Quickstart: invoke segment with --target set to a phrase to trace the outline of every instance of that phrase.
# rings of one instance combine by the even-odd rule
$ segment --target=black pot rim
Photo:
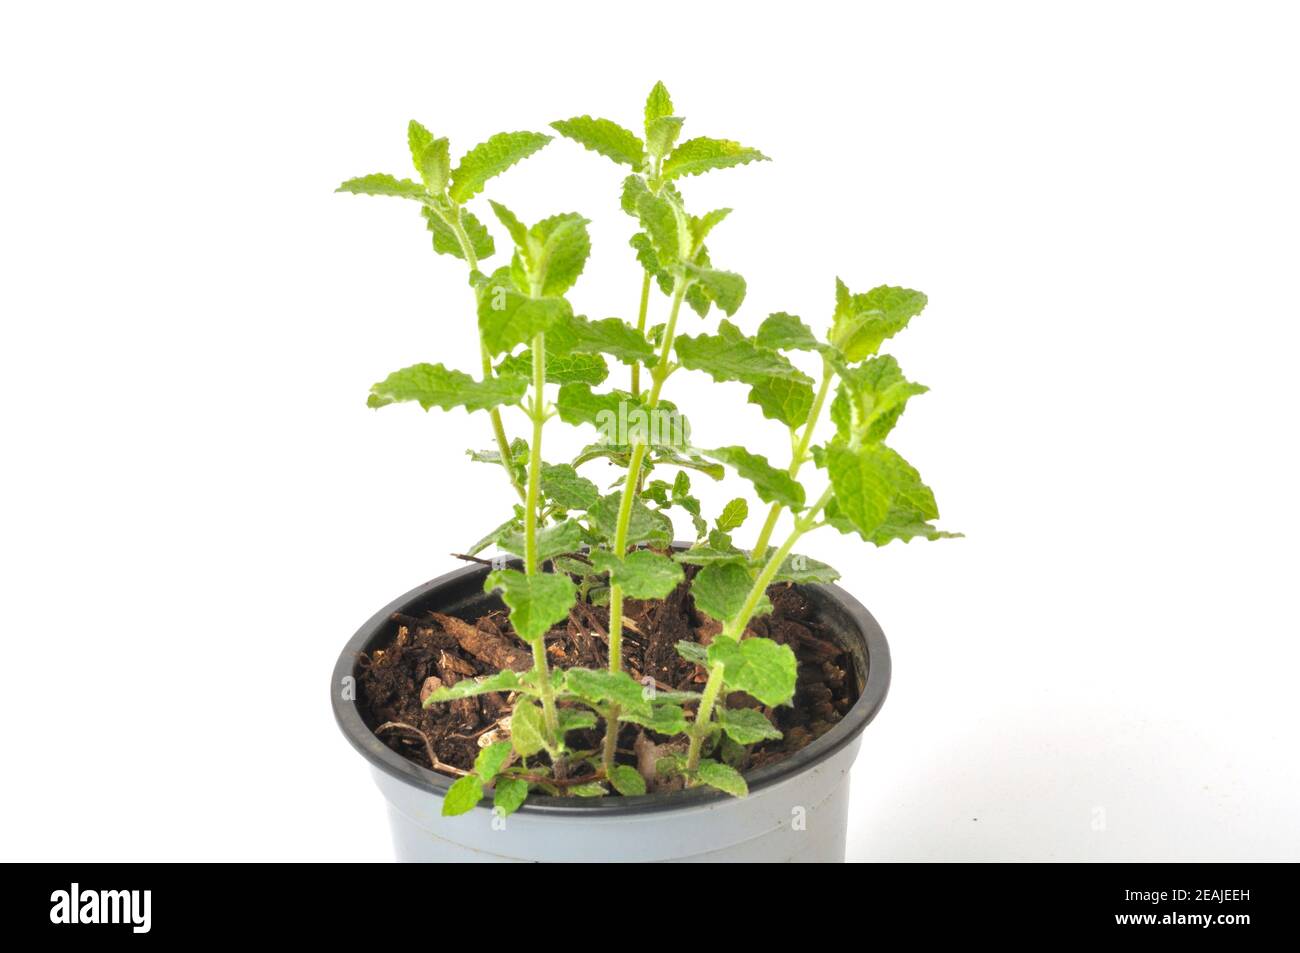
[[[334,668],[331,686],[331,702],[336,721],[348,741],[374,767],[403,782],[441,797],[456,779],[418,765],[389,748],[366,726],[354,701],[344,699],[341,688],[348,678],[357,678],[357,657],[390,626],[393,614],[427,598],[439,590],[458,588],[474,576],[485,576],[489,568],[474,564],[445,574],[405,593],[372,616],[346,644]],[[751,792],[782,782],[825,761],[858,737],[879,711],[887,696],[891,674],[889,646],[879,625],[867,609],[842,587],[826,584],[804,584],[803,590],[819,590],[826,600],[839,604],[865,645],[868,672],[859,698],[834,728],[788,758],[744,774]],[[697,807],[704,804],[732,800],[729,795],[707,788],[694,788],[669,794],[597,798],[563,798],[531,795],[521,810],[530,814],[622,816]],[[490,800],[484,799],[477,809],[490,809]]]

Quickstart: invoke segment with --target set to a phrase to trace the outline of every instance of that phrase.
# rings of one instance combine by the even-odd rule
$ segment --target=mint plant
[[[518,498],[509,517],[470,548],[471,555],[494,545],[519,559],[518,568],[493,566],[484,587],[501,595],[515,634],[531,648],[532,667],[444,685],[427,695],[425,708],[492,692],[513,698],[504,740],[490,741],[444,797],[444,814],[464,813],[491,791],[495,808],[504,815],[518,809],[531,791],[567,796],[639,795],[664,777],[744,796],[748,786],[738,769],[747,746],[781,738],[781,732],[757,707],[728,708],[725,693],[742,692],[769,709],[792,703],[797,662],[791,648],[748,631],[752,620],[772,610],[767,591],[774,583],[828,583],[839,577],[834,568],[793,551],[805,534],[826,525],[881,546],[895,539],[941,538],[934,498],[915,470],[884,442],[911,398],[922,392],[879,347],[925,308],[924,294],[885,286],[854,295],[838,280],[832,321],[824,338],[791,314],[772,314],[751,337],[732,321],[745,298],[745,279],[714,266],[705,241],[731,210],[689,213],[678,184],[686,177],[767,158],[728,139],[694,138],[678,142],[684,124],[661,82],[646,99],[642,136],[610,120],[581,116],[550,124],[558,133],[628,168],[618,200],[637,226],[629,241],[643,270],[636,320],[577,316],[565,296],[582,274],[591,251],[587,219],[575,212],[556,214],[528,226],[498,200],[488,204],[513,248],[509,262],[487,273],[479,265],[496,251],[492,234],[466,206],[495,177],[548,143],[543,133],[501,133],[473,149],[451,168],[448,143],[412,121],[407,139],[419,181],[378,174],[346,181],[340,191],[405,198],[419,203],[436,252],[463,259],[468,270],[481,353],[480,377],[426,362],[398,370],[370,389],[372,408],[400,402],[489,414],[496,449],[471,452],[471,459],[502,467]],[[649,679],[639,682],[623,668],[624,601],[665,599],[685,584],[696,608],[722,626],[707,645],[683,640],[676,651],[702,670],[703,692],[661,690]],[[788,430],[793,454],[783,470],[742,445],[696,448],[686,418],[663,394],[668,378],[682,369],[748,385],[748,401]],[[550,667],[544,637],[583,605],[608,604],[607,667]],[[720,480],[730,468],[769,509],[752,548],[743,550],[732,538],[749,517],[748,501],[737,496],[710,520],[691,491],[691,472]],[[566,463],[544,460],[545,426],[557,417],[563,424],[596,428],[601,436]],[[618,734],[629,723],[666,740],[652,775],[619,760]],[[594,459],[619,466],[621,477],[607,493],[579,471]],[[715,328],[695,335],[678,333],[684,303],[702,319],[723,312]],[[688,549],[674,549],[673,510],[688,516],[696,540]],[[507,439],[502,409],[522,410],[529,436]],[[628,389],[597,390],[609,377],[609,359],[628,368]],[[825,489],[810,492],[799,479],[809,461],[825,474]],[[664,323],[647,327],[655,287],[667,301]],[[816,425],[828,411],[834,433],[816,444]],[[790,357],[819,362],[818,379],[802,371]],[[772,542],[787,510],[793,525],[778,544]],[[600,745],[582,744],[599,730]]]

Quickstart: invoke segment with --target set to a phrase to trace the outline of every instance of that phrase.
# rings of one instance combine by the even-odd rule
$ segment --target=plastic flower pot
[[[783,761],[746,773],[749,797],[737,798],[706,788],[634,797],[561,798],[532,795],[521,809],[505,819],[493,813],[490,797],[466,815],[442,817],[442,798],[454,779],[416,764],[389,748],[364,721],[356,703],[359,655],[385,647],[394,637],[396,611],[417,617],[430,610],[472,619],[501,606],[498,600],[482,593],[487,567],[470,565],[415,588],[376,613],[343,648],[332,675],[331,696],[335,717],[346,738],[366,760],[387,803],[396,855],[401,861],[460,862],[618,861],[633,862],[838,862],[844,859],[848,821],[849,771],[859,752],[862,731],[883,705],[890,681],[890,656],[884,634],[871,614],[847,592],[834,585],[807,585],[799,587],[852,660],[860,697],[834,728]]]

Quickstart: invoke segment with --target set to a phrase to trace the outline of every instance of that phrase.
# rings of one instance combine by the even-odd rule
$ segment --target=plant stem
[[[528,482],[525,500],[524,563],[526,576],[535,576],[538,572],[537,538],[542,454],[542,431],[546,418],[545,395],[545,364],[544,333],[537,333],[531,343],[533,363],[533,401],[530,411],[533,427],[528,468]],[[532,642],[533,658],[539,693],[541,697],[549,743],[557,749],[559,742],[559,728],[553,689],[550,681],[543,637]]]
[[[833,371],[828,360],[823,357],[823,371],[821,383],[815,397],[804,429],[794,451],[788,472],[791,477],[796,477],[802,465],[807,460],[811,439],[825,402],[833,376]],[[752,551],[755,557],[760,558],[765,554],[782,509],[781,503],[773,503]]]
[[[651,276],[649,272],[644,272],[641,291],[637,325],[637,331],[644,335],[648,311],[648,304],[651,285]],[[633,363],[631,370],[631,392],[634,397],[638,397],[640,393],[640,373],[641,367],[639,363]]]
[[[494,407],[489,409],[490,416],[501,462],[510,481],[522,501],[525,497],[525,490],[520,484],[515,473],[512,453],[499,408]],[[460,205],[455,205],[451,215],[445,215],[435,207],[434,212],[451,228],[457,239],[471,274],[478,271],[478,260],[462,222]],[[485,381],[491,378],[493,374],[491,357],[483,341],[480,332],[480,348],[483,377]]]
[[[641,467],[647,450],[645,441],[637,441],[633,446],[623,488],[613,542],[613,553],[621,559],[626,553],[632,508],[639,485]],[[679,276],[675,282],[671,309],[658,360],[651,374],[653,383],[646,402],[647,411],[653,411],[657,406],[663,384],[669,373],[669,358],[681,305],[687,288],[686,280]],[[620,585],[610,585],[609,671],[622,672],[621,649],[624,593]],[[607,773],[611,772],[619,727],[617,706],[611,704],[603,747],[603,766]]]
[[[698,767],[701,747],[711,719],[713,709],[723,684],[725,665],[720,662],[712,667],[690,732],[691,738],[689,745],[687,759],[687,772],[693,772]]]

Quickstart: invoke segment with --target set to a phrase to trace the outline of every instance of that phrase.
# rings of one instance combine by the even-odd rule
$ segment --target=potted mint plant
[[[470,564],[407,593],[376,614],[347,644],[334,671],[333,710],[347,737],[368,760],[387,799],[399,858],[424,860],[842,860],[850,769],[864,728],[882,705],[890,678],[888,646],[870,613],[834,583],[836,570],[799,551],[806,535],[827,527],[874,544],[943,537],[933,493],[887,440],[910,399],[923,392],[880,347],[926,307],[922,293],[885,285],[857,294],[837,279],[823,334],[789,313],[771,314],[749,335],[734,320],[746,296],[744,278],[713,263],[706,241],[731,210],[688,212],[681,185],[689,176],[766,159],[759,151],[722,138],[688,137],[662,83],[646,99],[642,135],[608,119],[581,116],[551,123],[557,133],[625,167],[619,197],[642,275],[635,320],[577,316],[566,297],[583,273],[590,251],[587,217],[569,210],[525,223],[499,197],[480,198],[489,183],[552,141],[550,134],[516,131],[493,136],[452,163],[450,143],[412,121],[407,136],[416,178],[370,175],[345,181],[339,191],[404,198],[420,209],[436,252],[462,261],[482,360],[472,373],[424,362],[395,371],[370,389],[371,407],[404,402],[483,414],[492,447],[469,455],[499,472],[503,520],[464,550]],[[672,375],[694,372],[747,386],[749,402],[790,435],[791,457],[774,463],[743,445],[696,447],[685,412],[668,397]],[[716,513],[705,513],[691,480],[738,478],[745,490]],[[552,427],[590,428],[589,445],[571,461],[547,459]],[[751,495],[767,508],[745,546],[736,537],[748,525]],[[687,309],[709,322],[702,334],[681,333]],[[596,466],[615,468],[605,491],[588,473]],[[676,543],[675,513],[692,537]]]

